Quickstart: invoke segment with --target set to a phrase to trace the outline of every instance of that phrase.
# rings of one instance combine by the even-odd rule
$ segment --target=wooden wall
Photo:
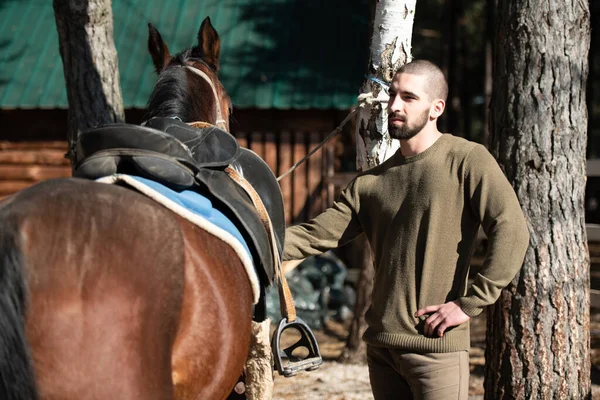
[[[71,176],[70,164],[64,156],[67,150],[66,135],[67,112],[63,110],[5,110],[0,112],[3,127],[0,133],[0,199],[42,180]],[[347,114],[342,112],[307,111],[242,110],[235,113],[231,129],[241,146],[251,149],[266,161],[276,176],[281,175],[306,155],[328,135]],[[284,199],[287,223],[303,222],[316,215],[330,205],[336,192],[335,187],[329,180],[334,174],[334,142],[328,144],[314,154],[293,172],[282,179],[280,185]],[[140,110],[127,110],[127,122],[140,123],[144,113]]]
[[[54,178],[71,176],[71,168],[69,162],[64,156],[67,146],[65,141],[0,141],[0,199],[43,180]]]

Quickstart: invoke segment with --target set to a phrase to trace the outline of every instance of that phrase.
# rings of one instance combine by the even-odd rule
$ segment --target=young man
[[[366,342],[370,381],[375,399],[468,399],[468,353],[470,342],[468,321],[497,300],[501,291],[514,277],[522,264],[529,240],[528,229],[515,193],[494,159],[484,146],[437,131],[437,120],[444,111],[448,88],[441,69],[428,61],[416,60],[398,69],[392,82],[388,107],[390,135],[401,142],[401,149],[381,165],[359,174],[342,193],[333,206],[309,222],[287,229],[284,260],[298,260],[343,245],[364,232],[369,240],[374,257],[375,276],[371,305],[366,315],[367,329],[363,337]],[[467,291],[467,281],[471,255],[480,224],[489,238],[488,252],[483,267]]]

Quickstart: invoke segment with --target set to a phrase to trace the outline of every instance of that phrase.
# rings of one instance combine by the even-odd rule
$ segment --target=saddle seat
[[[273,281],[275,270],[269,236],[249,196],[224,170],[230,166],[238,171],[254,188],[264,204],[272,223],[280,259],[282,255],[285,229],[283,198],[275,176],[266,163],[252,151],[239,146],[235,138],[227,132],[213,126],[200,129],[193,128],[178,120],[167,118],[153,118],[143,126],[122,123],[106,125],[80,133],[76,143],[76,164],[74,176],[93,180],[118,173],[137,175],[153,180],[175,190],[193,190],[209,198],[238,228],[250,246],[262,287],[268,287]]]

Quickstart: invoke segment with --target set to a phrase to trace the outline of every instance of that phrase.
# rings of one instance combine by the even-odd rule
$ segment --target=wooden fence
[[[285,206],[287,224],[305,221],[315,216],[325,209],[333,200],[334,191],[331,186],[326,183],[325,177],[333,175],[334,165],[334,158],[332,145],[328,144],[317,151],[291,173],[281,179],[280,184]],[[250,133],[239,132],[234,135],[241,146],[249,148],[260,156],[266,162],[277,177],[281,176],[295,164],[301,160],[314,148],[319,145],[328,133],[310,132],[295,132],[265,133],[256,132]]]
[[[0,199],[43,180],[54,178],[71,176],[71,168],[68,161],[64,156],[67,149],[66,141],[0,141]]]
[[[71,176],[71,169],[68,161],[64,156],[67,149],[66,141],[0,141],[0,199],[43,180]],[[285,205],[287,224],[305,221],[321,212],[333,201],[334,190],[331,184],[326,184],[325,177],[333,175],[333,148],[328,144],[315,153],[292,173],[283,178],[280,183]],[[314,132],[310,133],[299,132],[265,133],[252,132],[254,133],[236,133],[236,137],[241,146],[249,148],[259,155],[278,177],[309,153],[311,149],[318,145],[329,132],[323,133]]]
[[[595,224],[587,223],[586,225],[588,245],[590,252],[590,279],[591,283],[590,296],[590,306],[593,308],[600,308],[600,224]],[[588,178],[600,178],[600,159],[587,160],[586,173]]]

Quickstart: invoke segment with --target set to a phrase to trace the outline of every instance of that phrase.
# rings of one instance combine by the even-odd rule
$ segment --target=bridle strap
[[[223,118],[222,115],[220,103],[216,88],[213,82],[207,74],[201,70],[197,68],[193,67],[189,65],[184,66],[197,75],[203,78],[210,86],[213,92],[216,104],[216,113],[217,113],[215,125],[219,128],[223,130],[227,131],[227,127],[226,122]]]

